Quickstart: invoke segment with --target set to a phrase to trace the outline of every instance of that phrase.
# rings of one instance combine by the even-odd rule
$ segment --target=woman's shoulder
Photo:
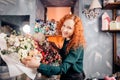
[[[82,46],[80,46],[75,49],[70,49],[70,52],[79,53],[82,51],[83,53],[84,47]]]
[[[72,50],[83,50],[85,48],[83,46],[79,46],[74,49]]]
[[[79,46],[78,49],[84,49],[84,47],[83,46]]]

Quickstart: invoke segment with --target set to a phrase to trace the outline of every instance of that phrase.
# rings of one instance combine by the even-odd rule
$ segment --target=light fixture
[[[100,10],[102,7],[98,0],[93,0],[89,8],[90,9],[84,9],[83,13],[84,13],[86,17],[90,19],[94,19],[99,15],[100,11]]]
[[[23,32],[27,34],[31,33],[30,32],[30,26],[27,24],[23,26]]]

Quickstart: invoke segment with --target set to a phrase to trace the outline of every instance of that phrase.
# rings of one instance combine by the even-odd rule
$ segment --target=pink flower
[[[104,80],[116,80],[115,77],[112,77],[106,76],[105,75]]]

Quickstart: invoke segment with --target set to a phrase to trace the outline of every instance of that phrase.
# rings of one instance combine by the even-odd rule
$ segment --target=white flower
[[[3,38],[7,36],[7,34],[3,33],[1,33],[0,36],[0,38]]]
[[[21,60],[21,58],[24,58],[28,56],[28,51],[23,49],[19,49],[18,53]]]
[[[15,52],[16,51],[14,46],[11,47],[10,48],[9,46],[8,51],[13,52]]]
[[[18,47],[20,44],[19,40],[16,36],[14,46]]]

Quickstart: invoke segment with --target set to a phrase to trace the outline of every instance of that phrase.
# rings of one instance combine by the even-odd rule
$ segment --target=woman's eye
[[[65,25],[61,26],[64,27],[65,27]]]
[[[62,26],[65,27],[65,25]]]
[[[73,29],[70,27],[68,27],[68,29]]]

